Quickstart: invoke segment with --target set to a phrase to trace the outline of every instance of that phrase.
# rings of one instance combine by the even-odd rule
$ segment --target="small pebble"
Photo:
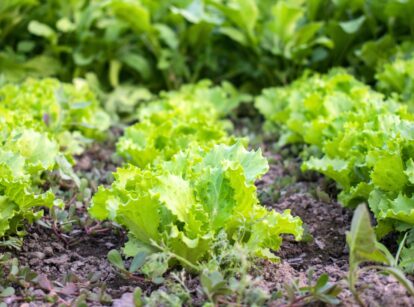
[[[45,258],[45,254],[41,252],[34,252],[29,254],[31,258],[36,258],[41,260]]]
[[[52,247],[48,246],[44,248],[44,251],[47,256],[53,256],[54,254]]]

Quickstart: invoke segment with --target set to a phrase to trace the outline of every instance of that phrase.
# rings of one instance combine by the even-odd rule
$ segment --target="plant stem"
[[[197,272],[201,271],[200,270],[200,268],[192,263],[186,259],[180,256],[175,254],[175,253],[168,251],[171,257],[177,258],[176,259],[192,269]]]

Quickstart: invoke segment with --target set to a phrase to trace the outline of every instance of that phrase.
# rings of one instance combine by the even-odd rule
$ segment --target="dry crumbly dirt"
[[[260,260],[251,274],[262,277],[261,286],[271,292],[283,290],[286,284],[296,280],[305,285],[307,269],[313,268],[315,277],[328,273],[332,282],[339,282],[346,277],[348,254],[345,241],[345,233],[349,229],[352,213],[333,200],[335,192],[330,183],[317,175],[303,176],[299,170],[299,161],[283,159],[280,155],[273,153],[265,147],[264,151],[270,162],[270,170],[257,184],[260,197],[264,206],[280,211],[290,209],[293,215],[300,216],[313,238],[307,242],[295,242],[292,237],[287,236],[278,254],[282,263],[276,264]],[[88,298],[88,306],[112,305],[117,306],[128,306],[132,296],[131,292],[139,285],[147,294],[159,287],[149,282],[122,278],[107,260],[106,255],[112,249],[120,249],[125,239],[125,233],[120,229],[104,223],[91,225],[87,227],[75,226],[70,232],[63,235],[40,225],[30,227],[21,252],[16,254],[21,264],[26,265],[64,291],[61,297],[67,302],[73,304],[81,294]],[[364,287],[362,297],[367,306],[414,306],[414,300],[408,296],[404,288],[391,277],[383,276],[375,272],[369,271],[360,276],[360,286]],[[112,145],[101,146],[95,145],[77,159],[76,170],[88,176],[93,192],[99,184],[109,185],[112,179],[111,172],[115,171],[117,163],[112,156],[114,149]],[[344,283],[344,288],[340,295],[342,306],[356,306],[351,294]],[[195,296],[193,302],[200,302],[197,278],[188,277],[189,287]],[[80,220],[87,219],[85,204],[79,204],[76,213]],[[269,306],[290,306],[280,299],[269,304]],[[36,289],[36,293],[41,296],[47,294],[48,290]],[[25,306],[45,306],[39,301],[35,301]],[[19,306],[21,302],[10,300],[9,306]],[[66,197],[71,202],[71,197]]]

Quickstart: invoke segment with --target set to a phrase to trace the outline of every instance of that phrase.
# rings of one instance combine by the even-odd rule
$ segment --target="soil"
[[[305,242],[296,242],[287,235],[278,255],[282,261],[277,264],[264,261],[259,261],[252,272],[253,276],[262,277],[261,286],[271,292],[276,292],[295,281],[302,285],[306,285],[306,273],[311,267],[314,271],[314,279],[324,273],[328,274],[331,281],[340,283],[343,288],[340,297],[342,306],[357,306],[343,280],[347,276],[348,265],[348,253],[344,236],[350,225],[352,212],[342,207],[334,200],[336,192],[331,183],[316,175],[302,175],[299,169],[300,161],[283,157],[264,146],[264,151],[270,162],[270,170],[257,184],[261,201],[266,207],[281,211],[290,209],[293,214],[301,217],[309,234]],[[106,254],[112,249],[120,249],[125,239],[125,233],[120,229],[110,224],[87,221],[85,202],[73,201],[76,187],[70,186],[63,196],[67,201],[67,206],[75,205],[78,221],[69,232],[63,233],[60,229],[44,227],[49,218],[44,218],[45,223],[33,225],[29,230],[21,251],[16,254],[21,264],[28,267],[53,286],[48,287],[40,286],[34,290],[37,295],[47,295],[52,291],[59,292],[63,302],[74,305],[82,295],[90,306],[110,305],[117,306],[127,306],[131,304],[133,291],[139,285],[147,294],[160,287],[139,278],[135,280],[122,277],[107,260]],[[414,299],[409,297],[404,288],[391,277],[381,275],[372,270],[361,274],[359,286],[362,298],[368,306],[414,306]],[[93,193],[99,184],[109,185],[112,179],[111,173],[115,170],[120,161],[113,157],[114,149],[110,142],[102,146],[94,145],[81,156],[77,158],[76,170],[88,178]],[[195,295],[194,302],[201,302],[200,293],[196,289],[199,284],[198,279],[188,276],[188,287]],[[11,306],[21,306],[17,296],[6,301]],[[287,306],[282,299],[276,299],[270,306]],[[34,300],[24,306],[45,306],[42,302]]]

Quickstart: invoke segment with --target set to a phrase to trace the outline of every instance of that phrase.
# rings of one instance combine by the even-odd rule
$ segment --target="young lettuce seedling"
[[[361,299],[356,288],[356,284],[358,279],[358,275],[361,271],[374,269],[386,274],[393,275],[406,289],[411,295],[414,295],[414,288],[411,282],[406,277],[402,271],[397,267],[398,259],[393,257],[384,245],[378,242],[375,235],[374,228],[372,227],[369,213],[365,205],[361,204],[355,211],[352,221],[350,230],[347,234],[346,238],[349,248],[349,263],[348,284],[350,289],[356,300],[361,306],[365,306],[364,302]],[[365,262],[371,262],[378,263],[375,265],[370,265],[360,268],[360,265]]]

